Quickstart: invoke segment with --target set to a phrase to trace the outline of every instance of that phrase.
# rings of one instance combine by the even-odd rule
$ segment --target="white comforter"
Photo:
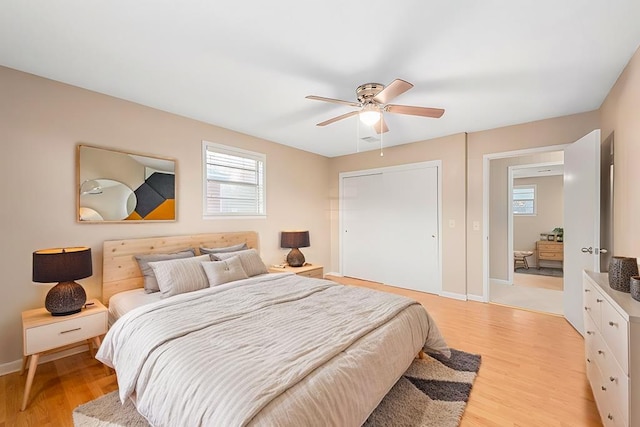
[[[154,426],[329,425],[361,425],[408,366],[419,349],[447,352],[447,347],[431,318],[416,301],[399,296],[292,275],[267,275],[237,282],[232,286],[213,288],[169,298],[131,311],[113,325],[99,350],[97,358],[117,371],[121,401],[133,397],[139,411]]]

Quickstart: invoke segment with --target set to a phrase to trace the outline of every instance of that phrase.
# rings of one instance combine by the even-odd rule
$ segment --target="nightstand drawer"
[[[25,355],[29,355],[42,352],[59,347],[78,342],[102,335],[107,332],[107,322],[106,311],[94,314],[29,328],[25,329]]]

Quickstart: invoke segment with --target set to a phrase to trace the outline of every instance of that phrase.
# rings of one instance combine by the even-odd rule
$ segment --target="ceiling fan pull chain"
[[[383,138],[384,132],[381,132],[380,135],[380,157],[382,157],[384,156],[383,149]],[[381,120],[383,119],[383,115],[381,111],[380,116]]]
[[[360,133],[360,125],[359,120],[355,120],[357,132],[356,133],[357,137],[356,142],[356,152],[359,153],[359,149]]]

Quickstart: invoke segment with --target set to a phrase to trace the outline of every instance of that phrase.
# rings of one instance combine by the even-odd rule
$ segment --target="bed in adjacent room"
[[[131,399],[140,413],[153,425],[238,425],[318,425],[357,426],[362,424],[408,367],[420,351],[447,353],[448,349],[433,320],[418,302],[404,297],[292,274],[268,273],[258,253],[258,235],[253,232],[243,232],[114,241],[104,243],[103,300],[109,303],[111,327],[98,353],[98,358],[116,370],[121,400]],[[152,271],[157,283],[148,283]],[[183,253],[175,259],[165,254]]]

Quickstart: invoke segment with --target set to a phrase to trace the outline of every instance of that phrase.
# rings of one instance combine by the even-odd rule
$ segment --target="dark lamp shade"
[[[309,231],[281,231],[281,248],[295,248],[310,247]]]
[[[45,299],[45,308],[54,316],[65,316],[80,312],[86,301],[86,293],[82,286],[74,281],[92,276],[92,268],[91,249],[86,247],[70,247],[39,250],[33,253],[33,281],[43,283],[60,282],[50,289]]]
[[[71,247],[69,248],[57,248],[40,250],[33,252],[33,281],[40,283],[67,282],[77,280],[88,277],[92,275],[92,264],[91,249],[86,247]]]

